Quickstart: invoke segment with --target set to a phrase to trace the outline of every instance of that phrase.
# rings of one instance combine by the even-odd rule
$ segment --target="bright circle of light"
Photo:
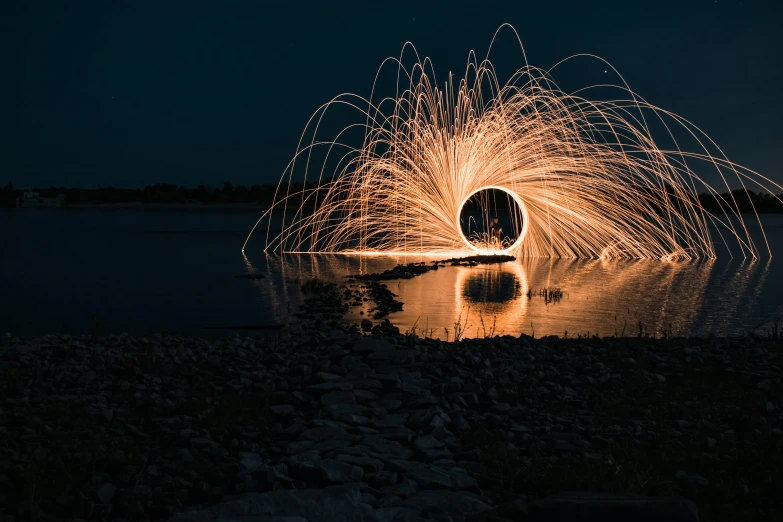
[[[462,202],[459,207],[456,218],[456,225],[461,238],[471,249],[482,255],[496,254],[499,255],[509,255],[520,246],[527,233],[529,221],[527,209],[521,198],[513,191],[501,186],[490,185],[479,188],[471,192]],[[514,200],[518,207],[522,216],[523,223],[522,228],[516,241],[510,246],[503,250],[492,250],[479,248],[470,242],[467,237],[463,234],[460,219],[463,208],[469,199],[479,192],[494,189],[507,193]]]

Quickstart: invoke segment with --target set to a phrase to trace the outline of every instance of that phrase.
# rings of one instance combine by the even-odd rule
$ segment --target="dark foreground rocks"
[[[340,315],[324,311],[288,326],[279,338],[206,340],[176,336],[87,338],[63,336],[3,339],[0,349],[0,520],[162,520],[366,521],[596,520],[574,517],[573,513],[602,513],[600,520],[613,520],[608,512],[630,502],[605,496],[611,494],[691,499],[703,520],[776,520],[781,515],[782,424],[781,340],[745,339],[537,339],[507,336],[450,343],[404,335],[366,335],[344,324]],[[670,501],[660,519],[692,520],[691,503]],[[554,497],[561,491],[601,492],[601,499]],[[562,519],[557,509],[572,509]]]

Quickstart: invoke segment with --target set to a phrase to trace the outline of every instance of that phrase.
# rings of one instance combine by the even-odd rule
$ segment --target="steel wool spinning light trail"
[[[268,218],[265,252],[336,252],[370,254],[415,254],[508,253],[522,257],[695,259],[714,258],[717,239],[745,257],[756,258],[761,253],[750,237],[736,198],[748,195],[730,191],[730,184],[764,190],[780,186],[752,171],[730,162],[707,136],[689,121],[644,101],[625,84],[609,86],[622,93],[622,100],[592,101],[587,98],[589,88],[566,94],[554,81],[552,73],[526,64],[502,84],[488,58],[479,62],[471,51],[464,77],[457,82],[452,76],[439,88],[429,59],[421,60],[412,45],[406,43],[399,59],[388,58],[381,66],[369,100],[350,94],[340,95],[318,109],[308,123],[296,153],[279,182],[272,207],[256,222],[242,250],[263,218]],[[495,244],[463,233],[462,206],[474,195],[488,189],[501,190],[515,204],[512,237]],[[339,106],[357,111],[359,120],[328,141],[317,137],[327,111]],[[374,101],[381,71],[389,63],[397,67],[396,95]],[[700,191],[716,197],[721,213],[708,213],[697,198]],[[358,147],[340,141],[359,128],[365,137]],[[661,130],[670,147],[658,148],[651,135],[651,126]],[[681,151],[676,133],[699,146],[696,152]],[[402,62],[407,47],[417,56],[414,66],[407,69]],[[704,180],[705,173],[717,180],[723,195]],[[696,162],[703,165],[698,174],[691,168]],[[765,235],[763,251],[770,252]]]

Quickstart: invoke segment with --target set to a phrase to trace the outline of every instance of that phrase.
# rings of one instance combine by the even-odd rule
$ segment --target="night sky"
[[[641,96],[696,123],[721,146],[730,159],[781,182],[783,173],[779,160],[783,138],[783,3],[779,0],[681,0],[677,2],[537,1],[298,2],[174,0],[24,1],[3,9],[0,33],[5,73],[0,88],[3,109],[0,130],[0,185],[10,182],[21,188],[55,185],[90,187],[110,185],[134,188],[161,181],[188,186],[275,182],[293,153],[306,120],[320,104],[345,91],[368,96],[376,70],[384,58],[398,54],[405,41],[413,41],[420,54],[432,57],[439,80],[452,71],[462,75],[470,48],[483,57],[496,29],[505,21],[517,27],[531,64],[546,68],[574,53],[594,53],[610,61]],[[522,65],[517,45],[508,31],[493,51],[492,60],[508,73]],[[604,67],[596,62],[569,72],[583,85],[604,81]]]

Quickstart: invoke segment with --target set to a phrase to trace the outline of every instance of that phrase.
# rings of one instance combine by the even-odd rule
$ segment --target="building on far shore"
[[[49,207],[59,207],[63,205],[65,198],[63,194],[59,194],[55,197],[40,197],[38,192],[24,192],[22,197],[16,199],[16,208],[27,208],[34,207],[32,208]]]

